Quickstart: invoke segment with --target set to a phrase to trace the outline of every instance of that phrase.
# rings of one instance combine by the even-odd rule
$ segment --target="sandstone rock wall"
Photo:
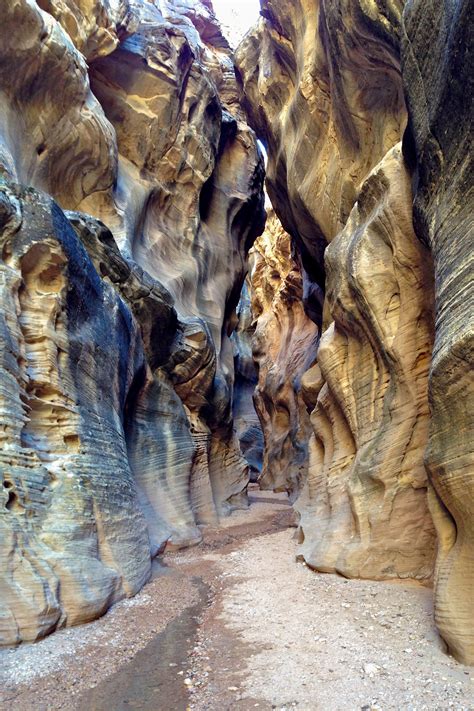
[[[303,263],[313,281],[324,287],[323,253],[326,245],[344,226],[357,196],[361,182],[392,146],[400,140],[406,119],[399,65],[399,34],[402,3],[382,0],[372,3],[349,0],[296,0],[288,4],[277,0],[262,0],[262,16],[257,28],[245,38],[235,54],[243,85],[245,103],[251,120],[268,152],[267,187],[270,198],[284,227],[298,244]]]
[[[264,2],[260,25],[238,48],[237,57],[250,116],[269,147],[268,188],[274,206],[292,235],[308,279],[327,291],[320,319],[324,326],[316,365],[303,379],[304,396],[312,411],[311,419],[314,432],[310,444],[310,477],[298,505],[301,515],[302,556],[314,567],[355,576],[428,578],[432,575],[434,535],[427,503],[423,455],[427,439],[427,376],[431,347],[432,293],[427,253],[423,254],[411,226],[411,191],[398,144],[406,122],[399,58],[402,4],[380,2],[374,10],[359,2],[322,2],[296,3]],[[315,311],[315,298],[308,301]]]
[[[474,363],[474,303],[472,247],[474,238],[472,133],[473,67],[472,38],[474,34],[472,5],[460,0],[450,4],[412,2],[407,4],[404,15],[404,35],[402,45],[403,76],[410,116],[410,129],[405,138],[405,153],[414,173],[414,222],[418,236],[431,250],[434,262],[435,296],[435,336],[429,383],[431,417],[428,446],[425,459],[430,481],[430,507],[438,533],[438,551],[435,586],[435,615],[438,626],[452,653],[462,661],[474,664],[474,426],[472,370]]]
[[[312,413],[308,481],[296,504],[301,516],[301,556],[316,569],[372,578],[411,577],[429,581],[433,573],[437,528],[436,620],[450,648],[461,660],[472,661],[472,576],[474,569],[472,518],[469,474],[472,469],[469,364],[472,360],[468,241],[472,234],[472,163],[469,154],[469,109],[472,92],[468,5],[460,0],[447,7],[435,3],[407,2],[392,2],[301,0],[291,3],[263,0],[261,22],[236,50],[244,99],[251,121],[268,150],[267,188],[275,209],[298,252],[302,264],[305,308],[323,328],[316,364],[303,376],[303,396]],[[404,91],[407,95],[410,124],[404,143],[404,161],[400,147],[407,119]]]
[[[103,613],[116,599],[137,592],[150,574],[150,552],[148,536],[128,458],[123,415],[134,378],[147,367],[139,329],[129,310],[110,285],[101,280],[63,213],[50,199],[30,188],[0,188],[1,211],[1,365],[0,386],[2,486],[1,490],[0,641],[7,644],[39,637],[58,626],[88,621]]]
[[[0,644],[35,639],[59,627],[92,619],[121,597],[135,593],[150,575],[150,559],[165,547],[199,543],[200,527],[245,504],[249,465],[263,487],[289,491],[300,513],[301,556],[315,569],[361,577],[435,579],[435,619],[451,651],[461,660],[474,663],[472,439],[472,171],[470,120],[472,96],[472,13],[466,0],[445,3],[393,0],[262,0],[262,19],[236,52],[241,89],[236,85],[232,55],[207,0],[0,0],[0,473]],[[248,298],[239,299],[247,270],[247,254],[264,225],[262,158],[243,109],[268,150],[267,188],[276,212],[253,251]],[[260,463],[258,427],[249,407],[253,386],[265,446]],[[234,393],[235,346],[239,385]]]
[[[327,287],[326,300],[332,322],[321,338],[317,366],[304,376],[313,396],[319,391],[311,419],[315,433],[310,444],[310,472],[307,487],[296,507],[301,511],[302,553],[307,563],[321,571],[338,572],[350,577],[429,579],[432,574],[435,542],[433,526],[427,507],[427,479],[423,462],[428,426],[427,382],[432,340],[432,281],[429,252],[418,242],[411,224],[411,188],[399,145],[392,149],[366,180],[344,229],[326,250]]]
[[[2,425],[2,502],[0,520],[5,545],[1,553],[0,643],[38,638],[58,626],[93,619],[119,598],[137,591],[149,575],[151,557],[167,546],[189,545],[202,539],[198,524],[215,523],[219,516],[246,502],[247,469],[232,427],[233,353],[230,335],[237,321],[235,311],[247,269],[246,254],[264,225],[262,157],[240,108],[230,50],[217,25],[209,3],[86,0],[0,2],[3,20],[0,47],[0,172],[2,183],[2,368],[0,394],[7,425]]]

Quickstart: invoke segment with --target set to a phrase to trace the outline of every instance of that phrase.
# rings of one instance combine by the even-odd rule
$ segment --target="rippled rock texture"
[[[473,70],[472,38],[474,34],[472,6],[467,2],[460,0],[449,5],[416,1],[407,4],[404,15],[404,36],[402,46],[403,74],[410,116],[410,130],[406,137],[405,152],[414,172],[415,199],[414,206],[415,227],[420,238],[431,250],[434,262],[435,292],[435,336],[429,383],[431,418],[426,464],[430,479],[430,506],[438,533],[438,552],[435,586],[435,613],[437,624],[452,653],[462,661],[474,664],[474,423],[472,371],[474,364],[474,300],[472,247],[474,238],[472,132]]]
[[[301,389],[301,377],[316,358],[319,329],[305,313],[303,302],[303,282],[300,268],[292,251],[291,238],[284,230],[274,212],[269,211],[265,232],[257,239],[250,255],[251,304],[254,327],[252,343],[253,355],[258,370],[258,380],[254,395],[255,407],[260,419],[264,437],[264,450],[262,471],[259,481],[261,488],[288,492],[291,499],[295,498],[306,478],[308,461],[308,442],[310,430],[310,422]]]
[[[313,396],[320,387],[311,419],[315,433],[310,444],[310,470],[307,488],[298,504],[304,541],[301,550],[308,564],[319,570],[341,573],[349,577],[387,578],[391,577],[428,579],[432,575],[435,537],[426,497],[427,480],[423,459],[428,427],[427,381],[432,339],[432,281],[429,253],[417,239],[412,226],[410,181],[397,145],[366,179],[345,227],[326,250],[327,287],[326,305],[333,322],[321,337],[317,366],[304,376]]]
[[[0,578],[1,601],[0,638],[4,644],[42,636],[61,624],[85,622],[101,614],[115,599],[138,592],[150,572],[150,549],[145,522],[138,500],[127,451],[125,413],[134,381],[147,368],[139,330],[127,307],[109,284],[101,280],[63,213],[51,199],[31,189],[2,187],[0,194],[2,237],[0,271],[1,275],[0,388],[2,478],[0,527],[2,535]]]
[[[0,175],[8,182],[2,183],[2,292],[0,404],[2,411],[2,506],[0,521],[4,543],[1,554],[0,643],[34,639],[61,625],[81,622],[101,614],[113,601],[137,591],[149,575],[150,558],[166,546],[179,547],[201,541],[200,524],[213,523],[236,506],[245,505],[248,467],[235,436],[232,417],[234,357],[230,336],[238,320],[235,312],[247,268],[247,252],[264,225],[262,157],[240,108],[232,58],[208,2],[170,2],[78,0],[14,0],[3,5],[0,50]]]
[[[301,555],[315,569],[371,578],[411,577],[429,582],[433,576],[437,533],[436,620],[451,650],[462,660],[472,661],[473,580],[474,566],[471,504],[472,438],[468,401],[473,392],[468,373],[472,357],[472,292],[468,278],[472,237],[472,176],[468,113],[471,99],[468,7],[460,0],[445,8],[433,3],[371,1],[353,0],[294,2],[263,0],[261,22],[244,40],[236,52],[243,94],[251,121],[268,150],[267,192],[297,251],[303,274],[303,296],[307,312],[323,329],[316,362],[303,376],[303,397],[312,413],[308,480],[296,504],[301,516]],[[402,157],[401,142],[407,122],[406,93],[409,121]]]

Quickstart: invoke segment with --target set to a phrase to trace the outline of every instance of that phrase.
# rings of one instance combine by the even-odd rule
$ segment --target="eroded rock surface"
[[[255,332],[255,323],[253,317],[250,296],[253,288],[248,277],[243,288],[237,310],[239,320],[236,328],[232,336],[234,346],[235,380],[233,409],[234,423],[241,450],[250,468],[250,479],[255,482],[259,478],[262,468],[264,446],[263,435],[259,419],[254,406],[254,393],[258,378],[253,356],[253,340]]]
[[[417,1],[408,3],[404,14],[403,74],[410,115],[410,129],[405,142],[405,152],[414,171],[415,200],[414,205],[415,227],[419,238],[430,247],[434,262],[435,294],[435,336],[429,383],[431,418],[426,464],[431,484],[430,506],[438,533],[438,551],[435,587],[435,615],[438,626],[452,653],[463,662],[474,664],[474,444],[473,395],[472,374],[474,363],[474,303],[472,247],[474,234],[473,203],[472,117],[473,83],[472,37],[474,32],[471,4],[460,0],[447,6],[432,2],[422,3]]]
[[[341,573],[350,577],[388,578],[392,577],[428,579],[432,576],[435,538],[427,500],[427,479],[423,458],[427,442],[428,422],[427,384],[432,342],[432,280],[430,256],[412,231],[410,182],[398,144],[367,178],[344,229],[326,250],[327,288],[327,307],[333,321],[320,340],[317,365],[303,377],[312,397],[317,393],[316,406],[311,415],[314,432],[310,445],[310,469],[307,487],[298,504],[304,541],[301,551],[307,563],[319,570]]]
[[[8,546],[2,549],[0,611],[2,643],[37,638],[58,626],[93,619],[118,598],[135,593],[148,577],[151,557],[167,546],[181,547],[201,541],[199,524],[216,523],[219,516],[245,504],[248,469],[235,435],[232,416],[234,369],[231,335],[237,320],[235,311],[247,269],[246,254],[264,225],[262,157],[240,107],[231,53],[208,3],[87,0],[15,0],[3,3],[0,51],[0,175],[12,183],[4,189],[3,262],[5,299],[3,318],[4,373],[0,385],[9,419],[2,431],[3,482],[1,523]],[[34,245],[23,255],[23,232]]]
[[[439,3],[395,0],[262,0],[262,19],[237,50],[239,89],[229,48],[207,0],[58,0],[3,0],[0,34],[0,283],[0,481],[0,643],[36,639],[59,626],[91,620],[119,598],[134,594],[149,576],[151,558],[167,546],[180,547],[201,541],[200,524],[213,524],[237,506],[245,506],[249,467],[264,487],[288,491],[300,513],[300,553],[314,569],[370,578],[415,578],[429,583],[434,569],[436,621],[451,651],[462,661],[474,662],[473,635],[472,396],[472,168],[469,111],[472,98],[471,17],[468,2]],[[254,249],[247,297],[240,298],[250,247],[263,229],[263,160],[243,109],[268,150],[268,191],[276,212]],[[249,406],[253,386],[261,431]],[[239,387],[234,393],[236,344]]]
[[[124,415],[134,379],[147,367],[139,330],[130,311],[111,286],[101,280],[63,213],[52,200],[28,188],[2,188],[0,192],[1,218],[1,285],[2,289],[0,405],[2,426],[0,431],[2,476],[0,525],[2,536],[0,575],[1,597],[0,640],[3,644],[34,639],[61,625],[83,623],[101,614],[118,598],[138,592],[151,571],[148,535],[127,453]]]
[[[245,103],[252,123],[266,146],[268,154],[267,187],[270,198],[284,227],[298,243],[303,262],[313,281],[324,287],[323,253],[326,245],[344,226],[357,196],[361,182],[392,146],[400,140],[406,119],[399,65],[399,38],[402,3],[382,0],[372,3],[349,0],[321,0],[285,2],[281,0],[262,0],[262,16],[257,28],[246,36],[236,52],[236,59],[242,79]]]
[[[312,413],[309,480],[298,505],[301,515],[302,556],[315,568],[366,577],[431,577],[433,565],[434,533],[427,503],[423,455],[427,440],[427,377],[431,348],[432,294],[428,253],[423,251],[413,231],[409,181],[398,146],[406,121],[399,58],[402,4],[377,3],[374,8],[353,1],[334,3],[263,3],[263,17],[257,29],[240,45],[237,54],[246,99],[255,125],[266,141],[269,152],[268,185],[271,198],[300,255],[305,280],[313,286],[303,286],[310,314],[324,325],[316,364],[303,379],[303,395]],[[318,287],[326,287],[324,307],[317,315]],[[290,414],[296,432],[298,418]],[[270,398],[273,408],[279,396]]]

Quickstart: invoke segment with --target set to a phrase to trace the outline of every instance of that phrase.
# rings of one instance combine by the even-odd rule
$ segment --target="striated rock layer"
[[[239,320],[236,328],[231,338],[234,344],[235,380],[233,409],[234,423],[241,450],[250,468],[250,480],[256,483],[262,470],[263,451],[264,447],[263,434],[258,416],[253,403],[254,391],[257,384],[258,376],[253,357],[253,340],[255,332],[255,326],[250,298],[252,286],[248,276],[243,288],[237,310]]]
[[[326,303],[333,322],[321,337],[317,365],[304,376],[304,383],[317,402],[311,416],[314,432],[310,445],[310,470],[306,489],[298,504],[304,541],[301,552],[308,564],[320,570],[341,573],[350,577],[386,578],[391,577],[431,578],[435,543],[433,525],[427,509],[427,480],[423,460],[428,428],[427,382],[432,340],[432,282],[429,253],[418,241],[411,225],[411,193],[408,174],[402,162],[400,146],[395,146],[367,178],[344,229],[326,250],[327,288]]]
[[[232,417],[234,369],[231,335],[237,320],[235,311],[247,269],[247,252],[264,225],[262,157],[240,108],[231,54],[208,3],[86,0],[15,0],[3,3],[0,51],[0,123],[1,239],[0,403],[2,476],[0,522],[4,542],[0,561],[0,644],[35,639],[60,626],[93,619],[119,598],[136,592],[149,575],[150,559],[167,545],[178,547],[201,541],[200,524],[217,523],[218,517],[245,503],[248,469],[235,436]]]
[[[470,275],[472,231],[472,168],[469,111],[472,100],[471,12],[466,0],[442,4],[417,0],[262,0],[262,19],[237,50],[239,89],[230,49],[216,22],[209,0],[3,0],[0,34],[0,494],[0,644],[36,639],[60,626],[92,620],[115,601],[138,590],[150,573],[150,559],[165,548],[199,543],[203,526],[245,503],[250,468],[263,486],[299,496],[301,556],[315,569],[362,577],[435,579],[435,616],[448,647],[460,660],[474,663],[473,615],[474,543],[472,500],[472,292]],[[276,213],[252,252],[248,290],[238,305],[247,270],[247,254],[264,226],[262,157],[243,109],[268,150],[267,188]],[[261,429],[249,409],[253,386]]]
[[[236,53],[244,98],[251,122],[268,150],[267,187],[274,207],[297,250],[303,269],[303,296],[308,314],[323,327],[316,363],[303,377],[303,396],[312,413],[308,481],[296,504],[301,516],[301,554],[308,564],[320,570],[373,578],[411,577],[429,581],[433,573],[437,530],[436,621],[451,650],[462,660],[473,662],[472,639],[474,557],[470,484],[472,462],[469,364],[472,360],[472,335],[469,240],[472,236],[472,169],[468,115],[472,92],[468,4],[458,0],[447,9],[427,2],[398,2],[350,0],[263,1],[261,22],[243,41]],[[400,144],[408,116],[403,92],[407,94],[409,125],[402,158]]]
[[[150,549],[144,517],[140,509],[127,451],[124,416],[134,381],[147,367],[139,330],[127,307],[110,285],[101,280],[63,213],[50,199],[28,188],[2,188],[0,192],[1,235],[0,406],[2,427],[0,456],[2,475],[0,527],[2,534],[0,577],[0,639],[3,644],[40,637],[60,625],[85,622],[103,613],[115,600],[138,591],[150,572]]]
[[[354,0],[296,0],[290,3],[279,0],[262,0],[262,18],[256,29],[246,36],[236,52],[236,59],[243,83],[244,99],[252,123],[268,151],[267,178],[268,193],[285,230],[297,241],[303,264],[312,280],[324,288],[323,256],[326,245],[344,226],[357,196],[361,182],[392,146],[400,140],[406,119],[399,65],[400,2],[377,1],[371,4]]]
[[[404,35],[402,45],[403,75],[410,116],[410,128],[405,141],[405,153],[414,172],[414,221],[418,236],[431,250],[434,262],[435,294],[435,336],[429,383],[431,417],[428,446],[425,460],[430,480],[430,507],[438,533],[438,552],[435,583],[435,615],[437,624],[452,653],[461,661],[474,664],[474,421],[472,372],[474,364],[474,304],[472,244],[474,239],[472,134],[473,68],[472,39],[474,32],[472,6],[463,0],[448,5],[415,1],[407,4],[404,15]]]

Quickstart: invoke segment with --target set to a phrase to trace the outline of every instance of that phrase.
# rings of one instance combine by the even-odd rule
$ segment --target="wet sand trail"
[[[216,566],[202,558],[211,552],[226,556],[245,541],[259,535],[285,530],[293,521],[292,511],[284,496],[260,492],[253,486],[249,510],[236,512],[224,521],[220,528],[206,528],[204,543],[197,548],[165,554],[162,563],[155,562],[152,579],[135,598],[118,603],[103,617],[89,624],[63,630],[35,644],[25,644],[15,649],[0,650],[0,708],[33,710],[60,709],[79,711],[187,711],[198,687],[192,680],[191,662],[195,656],[198,628],[203,611],[216,604],[215,582],[219,572]]]
[[[81,696],[77,704],[77,710],[86,711],[92,709],[122,711],[167,711],[171,708],[184,709],[188,708],[188,689],[183,683],[183,677],[172,672],[174,668],[185,669],[187,665],[190,646],[195,643],[199,616],[208,597],[208,588],[198,577],[192,580],[199,592],[199,599],[197,603],[189,607],[173,620],[129,662],[112,675]]]

